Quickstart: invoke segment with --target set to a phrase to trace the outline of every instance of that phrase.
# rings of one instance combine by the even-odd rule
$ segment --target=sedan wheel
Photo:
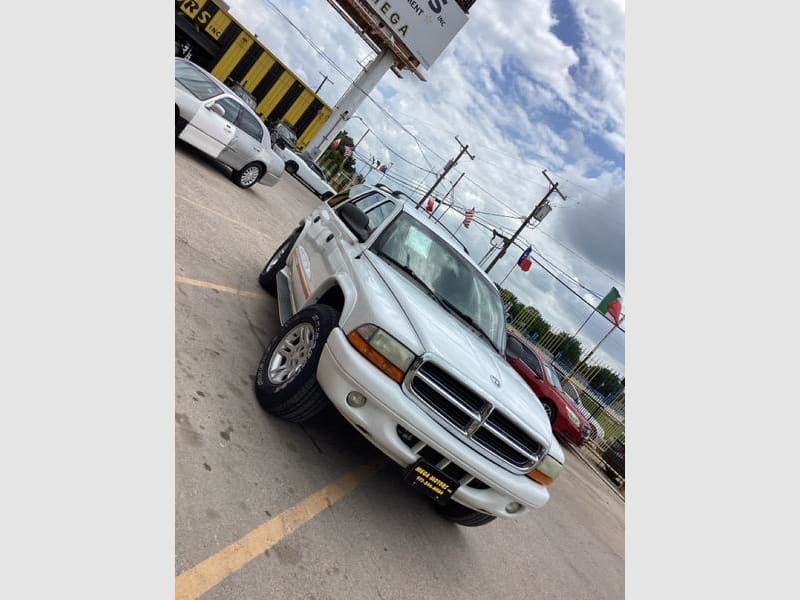
[[[256,163],[250,163],[240,170],[233,172],[232,179],[239,187],[248,188],[255,184],[258,181],[262,174],[262,167]]]
[[[555,421],[556,412],[554,406],[548,401],[544,401],[542,404],[544,409],[551,424]]]

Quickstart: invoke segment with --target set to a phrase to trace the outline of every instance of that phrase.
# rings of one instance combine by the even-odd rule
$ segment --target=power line
[[[404,125],[392,115],[368,93],[355,83],[354,79],[349,76],[342,68],[321,49],[285,14],[270,0],[261,0],[266,3],[295,29],[312,48],[330,64],[348,81],[366,97],[375,106],[406,133],[420,144],[424,146],[434,155],[443,160],[445,160],[437,152],[422,142]]]
[[[624,283],[597,266],[588,259],[576,251],[572,249],[544,231],[542,229],[541,233],[566,250],[571,254],[586,264],[592,267],[616,283],[617,283],[624,287]]]
[[[537,169],[549,169],[543,165],[514,155],[479,142],[473,146],[507,158],[511,158],[516,162],[526,164]],[[564,175],[550,168],[550,170],[564,182],[576,187],[601,199],[606,200],[604,196],[584,186],[564,177]],[[417,121],[446,133],[452,134],[452,131],[435,124],[430,123],[410,114],[394,111]],[[507,170],[507,169],[481,158],[479,159],[485,163],[496,168]],[[511,174],[521,179],[523,177]],[[544,187],[543,184],[535,183]]]

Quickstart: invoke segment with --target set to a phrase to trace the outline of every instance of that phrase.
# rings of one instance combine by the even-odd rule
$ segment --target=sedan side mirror
[[[343,222],[353,233],[360,242],[364,242],[368,239],[370,234],[369,225],[369,217],[359,208],[353,204],[348,202],[343,205],[337,212],[340,218]]]
[[[207,107],[211,111],[219,115],[220,116],[224,116],[225,114],[225,108],[220,105],[216,103],[211,104]]]

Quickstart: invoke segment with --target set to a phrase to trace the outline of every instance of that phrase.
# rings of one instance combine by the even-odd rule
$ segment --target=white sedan
[[[310,156],[303,153],[298,153],[290,149],[283,144],[281,139],[274,147],[275,152],[284,160],[285,167],[285,171],[293,175],[315,192],[323,201],[336,193],[335,189],[331,187],[325,179],[324,175],[321,170],[313,161]]]
[[[274,186],[284,171],[284,161],[272,150],[269,132],[257,114],[249,107],[231,90],[205,70],[185,59],[175,57],[175,102],[176,136],[233,169],[231,178],[239,187],[248,188],[257,183]]]

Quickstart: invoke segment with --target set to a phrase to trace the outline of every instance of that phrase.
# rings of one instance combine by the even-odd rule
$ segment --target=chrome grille
[[[544,446],[525,432],[521,427],[482,396],[461,382],[457,377],[430,361],[425,361],[411,371],[408,386],[413,393],[442,425],[465,436],[467,443],[477,446],[482,453],[493,460],[498,458],[515,468],[520,470],[532,468],[544,453]]]

